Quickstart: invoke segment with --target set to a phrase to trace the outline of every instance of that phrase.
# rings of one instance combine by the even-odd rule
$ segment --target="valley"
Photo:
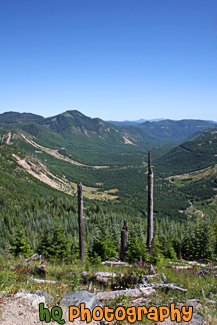
[[[147,161],[147,151],[151,149],[155,176],[155,210],[156,218],[165,215],[174,218],[184,218],[178,211],[185,211],[189,205],[188,199],[192,199],[197,188],[196,195],[201,191],[199,198],[209,199],[215,195],[216,173],[215,167],[217,142],[216,137],[216,128],[213,123],[198,120],[189,120],[177,121],[163,120],[132,125],[116,126],[98,119],[92,119],[76,111],[68,111],[55,117],[47,118],[31,114],[20,114],[11,112],[0,115],[0,132],[3,146],[8,145],[23,151],[21,156],[13,154],[19,164],[24,167],[26,171],[36,178],[56,189],[72,195],[75,191],[76,184],[81,181],[84,185],[84,194],[88,199],[112,200],[125,206],[130,206],[136,211],[146,215],[147,198],[144,194],[147,187],[146,165]],[[35,171],[36,167],[32,166],[37,162],[37,169],[44,169],[41,173]],[[188,141],[176,145],[184,139]],[[180,176],[171,176],[179,172]],[[206,194],[202,194],[204,185]],[[205,129],[202,133],[197,131]]]
[[[92,119],[76,111],[69,111],[54,117],[45,119],[36,115],[12,113],[5,113],[0,116],[1,156],[1,164],[2,184],[0,189],[2,213],[15,215],[5,225],[2,230],[1,241],[6,236],[9,243],[16,228],[15,214],[22,225],[26,224],[26,231],[32,238],[33,246],[37,246],[39,230],[44,228],[41,223],[45,212],[45,202],[55,200],[68,202],[67,210],[71,211],[70,206],[74,206],[72,211],[76,211],[76,201],[77,183],[82,182],[86,208],[87,217],[91,216],[91,211],[102,211],[97,224],[101,218],[109,218],[109,224],[105,227],[115,229],[115,224],[121,224],[124,216],[129,220],[140,220],[141,226],[141,239],[145,241],[147,209],[147,152],[151,149],[152,161],[154,173],[154,215],[156,226],[160,224],[163,232],[174,224],[178,227],[189,220],[203,219],[216,220],[216,197],[217,179],[216,175],[217,155],[217,139],[216,126],[212,123],[191,120],[177,121],[162,120],[157,122],[145,122],[136,126],[121,127],[110,124],[99,119]],[[76,218],[74,212],[66,217],[66,212],[62,209],[61,218],[61,222],[68,234],[69,230],[67,223],[76,224]],[[50,221],[45,228],[52,224],[58,224],[60,220],[55,218],[58,204],[50,214]],[[98,227],[94,230],[92,223],[95,218],[92,214],[89,233],[86,238],[88,244]],[[34,216],[35,204],[39,207],[36,220]],[[115,239],[120,230],[113,231]],[[177,135],[174,141],[174,134],[177,127]],[[77,238],[76,226],[73,235]],[[35,235],[31,233],[35,228]],[[150,134],[147,138],[147,129]],[[29,220],[27,225],[25,217]],[[156,142],[157,138],[162,140]]]

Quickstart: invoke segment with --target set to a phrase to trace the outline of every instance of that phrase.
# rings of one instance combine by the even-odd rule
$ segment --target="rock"
[[[51,295],[44,291],[38,290],[33,290],[35,291],[31,291],[30,294],[35,294],[41,297],[45,297],[45,300],[47,304],[52,304],[54,301],[54,299]]]
[[[82,303],[85,303],[85,308],[87,308],[91,310],[91,311],[97,306],[101,306],[102,308],[102,305],[95,295],[94,294],[87,291],[82,291],[78,292],[71,292],[63,296],[59,304],[60,306],[64,306],[68,307],[71,306],[75,306],[80,307],[81,302]]]
[[[197,325],[203,325],[204,323],[203,317],[198,314],[194,313],[192,317],[191,321],[187,322],[182,322],[178,324],[184,325],[186,324]]]
[[[25,293],[23,292],[17,292],[14,296],[15,299],[21,298],[25,296]]]
[[[19,292],[14,295],[15,300],[19,298],[23,300],[28,301],[29,305],[35,309],[39,309],[38,308],[39,303],[44,303],[46,308],[45,298],[44,296],[40,296],[35,294],[33,294],[26,292]]]
[[[45,297],[43,297],[36,295],[30,294],[28,294],[33,296],[33,297],[32,301],[31,299],[29,299],[31,303],[31,307],[32,307],[37,310],[38,310],[39,306],[40,303],[44,303],[45,308],[46,306]]]
[[[203,317],[198,314],[194,313],[192,316],[192,317],[191,321],[187,322],[183,322],[185,321],[179,323],[180,325],[184,325],[188,324],[193,325],[203,325],[204,323]],[[166,321],[156,323],[156,324],[163,325],[169,325],[178,324],[175,322],[170,320],[170,317],[168,317],[168,318],[164,320]]]

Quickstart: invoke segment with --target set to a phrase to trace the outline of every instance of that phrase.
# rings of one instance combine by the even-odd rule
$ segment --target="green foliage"
[[[27,258],[28,257],[33,253],[31,246],[24,234],[24,232],[22,229],[18,229],[15,234],[14,236],[14,240],[12,241],[11,250],[10,248],[11,253],[15,256],[21,255]]]
[[[211,224],[207,220],[202,221],[198,218],[194,224],[189,222],[186,226],[182,243],[182,256],[187,259],[191,259],[200,260],[206,261],[214,259],[215,251],[215,238],[213,233]]]
[[[135,235],[132,234],[129,239],[129,243],[128,248],[126,253],[126,257],[128,261],[132,263],[135,262],[139,262],[142,257],[143,261],[147,256],[147,250],[146,245],[142,240],[142,239],[135,234]]]
[[[1,270],[0,273],[0,290],[7,290],[8,288],[11,284],[12,283],[16,281],[16,276],[15,271],[11,271],[6,269],[7,270]]]
[[[58,226],[59,227],[52,228],[49,230],[45,231],[43,235],[42,235],[37,248],[37,252],[47,258],[53,259],[57,258],[64,259],[69,258],[71,255],[70,247],[70,243],[68,239],[65,235],[64,231],[62,227]]]
[[[107,236],[109,237],[103,237],[105,236],[101,235],[96,239],[94,240],[91,252],[90,253],[90,257],[95,258],[98,256],[104,261],[107,260],[111,260],[118,257],[117,248],[109,235]]]
[[[152,248],[150,254],[147,254],[147,257],[146,257],[149,263],[156,265],[160,265],[163,261],[164,257],[163,254],[162,245],[159,240],[157,235],[154,239],[153,241]]]
[[[171,242],[167,242],[163,248],[162,246],[163,254],[166,258],[167,258],[171,260],[177,260],[177,255],[173,246]]]

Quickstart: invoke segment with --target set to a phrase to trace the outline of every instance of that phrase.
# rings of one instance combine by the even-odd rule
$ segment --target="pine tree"
[[[66,236],[65,235],[63,228],[59,226],[57,226],[49,230],[45,231],[41,238],[37,248],[37,252],[45,257],[50,258],[61,258],[61,259],[65,258],[69,258],[71,254],[70,249],[71,247],[70,242]]]
[[[18,229],[15,234],[14,239],[12,243],[11,250],[12,254],[16,256],[21,255],[25,257],[26,258],[30,256],[33,253],[30,245],[24,234],[24,232],[22,229]]]

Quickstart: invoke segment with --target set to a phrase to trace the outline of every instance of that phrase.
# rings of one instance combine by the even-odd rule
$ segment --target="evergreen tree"
[[[31,246],[28,242],[27,238],[25,237],[24,232],[22,229],[18,229],[15,234],[14,239],[12,243],[11,250],[12,254],[16,256],[21,255],[25,257],[25,258],[29,257],[33,253],[31,247]]]
[[[41,238],[37,248],[37,252],[47,258],[68,258],[71,256],[70,247],[70,242],[68,238],[65,235],[63,228],[59,226],[57,226],[49,230],[45,231]]]

